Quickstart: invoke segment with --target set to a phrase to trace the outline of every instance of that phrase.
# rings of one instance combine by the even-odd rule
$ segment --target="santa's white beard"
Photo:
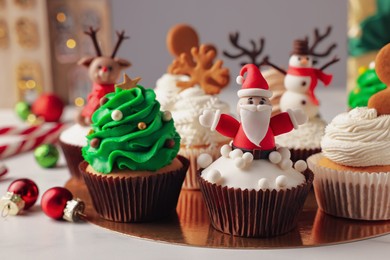
[[[272,107],[268,105],[240,105],[240,113],[241,123],[243,127],[244,132],[249,140],[258,147],[268,131],[270,119],[272,111]]]

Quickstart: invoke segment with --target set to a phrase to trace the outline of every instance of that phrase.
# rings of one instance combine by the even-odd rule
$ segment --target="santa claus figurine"
[[[241,122],[231,116],[226,114],[222,114],[218,111],[205,110],[199,119],[201,125],[217,131],[221,134],[228,137],[233,138],[232,149],[241,149],[244,153],[248,152],[253,154],[253,159],[268,159],[271,152],[276,151],[276,147],[274,137],[281,134],[286,133],[299,126],[307,121],[307,117],[303,111],[299,109],[295,110],[290,110],[271,117],[272,107],[269,99],[272,95],[268,85],[256,65],[252,64],[248,64],[241,68],[240,74],[237,78],[237,83],[242,84],[242,88],[237,92],[239,99],[237,109]],[[243,77],[246,72],[246,78]]]

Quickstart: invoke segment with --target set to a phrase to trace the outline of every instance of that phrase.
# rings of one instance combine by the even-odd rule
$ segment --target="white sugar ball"
[[[208,182],[219,184],[222,180],[222,179],[221,175],[219,171],[215,169],[210,170],[207,174],[206,179],[206,180],[210,181]]]
[[[287,184],[287,177],[283,175],[281,175],[277,177],[275,181],[276,186],[282,188],[286,186]]]
[[[226,144],[222,146],[220,150],[222,156],[227,157],[228,159],[229,155],[229,154],[232,150],[230,146]]]
[[[282,158],[281,154],[279,152],[275,151],[274,151],[269,154],[269,158],[270,162],[274,164],[279,164],[277,163],[281,162]]]
[[[294,167],[297,171],[302,172],[303,172],[307,169],[307,165],[305,161],[303,160],[299,160],[295,163]]]
[[[375,67],[375,61],[371,61],[369,64],[369,68],[372,69],[376,68]]]
[[[172,115],[170,111],[165,111],[163,112],[163,116],[162,118],[164,122],[167,122],[171,120],[172,119]]]
[[[244,80],[243,76],[240,75],[236,77],[236,82],[238,85],[242,85]]]
[[[260,180],[259,178],[258,184],[258,188],[264,190],[269,188],[269,183],[267,179],[265,178],[261,178]]]
[[[293,164],[291,160],[287,159],[288,160],[283,160],[279,165],[282,170],[287,170],[291,168],[292,168]]]
[[[253,154],[249,152],[245,152],[242,157],[244,160],[246,164],[250,164],[253,160],[254,158]]]
[[[205,168],[209,166],[212,162],[212,156],[206,153],[202,153],[204,154],[200,154],[197,159],[197,164],[199,167],[200,168]]]
[[[233,159],[240,157],[240,159],[243,155],[243,154],[242,150],[238,149],[236,149],[234,150],[229,153],[229,157]]]
[[[119,110],[114,110],[111,114],[111,118],[115,121],[120,121],[123,117],[123,113]]]
[[[276,150],[281,154],[283,160],[284,159],[290,159],[291,155],[291,152],[285,147],[281,147]]]
[[[244,159],[242,157],[238,157],[234,159],[234,163],[236,167],[240,169],[244,168],[246,164]]]

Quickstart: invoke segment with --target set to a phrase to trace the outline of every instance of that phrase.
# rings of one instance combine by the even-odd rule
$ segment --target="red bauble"
[[[25,178],[21,179],[19,179],[12,182],[8,188],[8,192],[11,192],[20,196],[21,198],[25,203],[23,209],[25,210],[29,208],[34,205],[34,204],[37,200],[39,194],[39,190],[36,184],[36,183],[29,179]]]
[[[68,201],[72,200],[73,196],[71,192],[65,188],[61,187],[54,187],[48,190],[42,195],[41,204],[42,209],[46,215],[54,219],[62,219],[62,218],[64,214],[64,210],[66,206]]]
[[[62,114],[64,106],[64,104],[61,99],[57,96],[53,94],[43,94],[37,98],[32,105],[32,111],[37,117],[41,117],[47,122],[58,122]]]

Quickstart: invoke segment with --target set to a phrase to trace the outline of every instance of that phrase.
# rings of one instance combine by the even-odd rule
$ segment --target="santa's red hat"
[[[240,72],[240,76],[237,77],[236,80],[238,84],[242,84],[242,88],[237,93],[238,97],[255,96],[271,98],[273,92],[269,90],[268,84],[262,75],[260,71],[256,65],[252,64],[247,64],[243,66]],[[247,73],[246,77],[244,78],[244,73]]]

